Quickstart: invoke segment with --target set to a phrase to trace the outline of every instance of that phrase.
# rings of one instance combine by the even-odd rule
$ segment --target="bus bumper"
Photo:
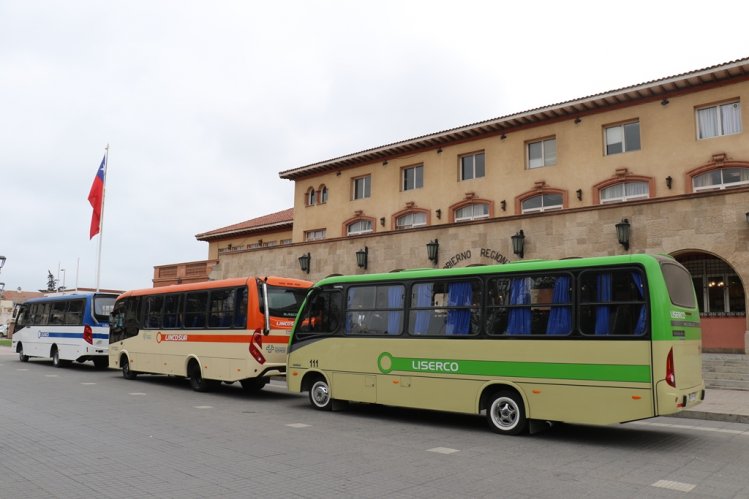
[[[664,380],[657,384],[657,415],[666,415],[680,412],[685,409],[693,407],[697,405],[703,401],[705,397],[705,387],[704,382],[699,385],[685,389],[677,389],[670,386]]]

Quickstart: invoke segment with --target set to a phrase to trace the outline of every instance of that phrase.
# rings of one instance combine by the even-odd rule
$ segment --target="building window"
[[[316,204],[316,200],[317,198],[315,189],[311,186],[307,191],[305,195],[305,202],[306,206],[313,206]]]
[[[482,219],[489,217],[489,208],[488,204],[482,203],[474,203],[459,208],[455,210],[455,221],[458,222]]]
[[[419,165],[402,169],[402,187],[403,191],[411,190],[423,187],[423,165]]]
[[[528,143],[528,168],[535,168],[545,166],[554,165],[556,162],[556,139],[554,138]]]
[[[372,232],[372,220],[359,220],[354,222],[347,225],[347,235],[356,235],[368,233]]]
[[[427,217],[425,213],[421,212],[410,212],[402,215],[396,218],[396,229],[406,229],[426,225],[427,221]]]
[[[563,196],[559,193],[546,193],[527,198],[521,202],[521,210],[523,214],[530,213],[560,210],[563,208]]]
[[[480,178],[485,176],[485,159],[484,152],[477,153],[466,155],[460,157],[460,180],[468,180],[476,178]]]
[[[640,150],[640,129],[639,122],[629,123],[605,128],[606,151],[606,155],[611,155],[631,151]]]
[[[601,189],[600,194],[601,204],[628,201],[636,199],[644,199],[649,198],[649,182],[623,182]]]
[[[741,186],[749,184],[749,168],[735,167],[724,168],[716,169],[700,175],[693,177],[693,191],[697,192],[707,190],[717,190]]]
[[[320,187],[319,192],[319,200],[320,204],[324,204],[327,203],[328,199],[328,188],[324,185]]]
[[[354,200],[368,198],[371,196],[371,175],[366,176],[353,179],[352,184],[352,195]]]
[[[280,241],[280,245],[287,245],[292,243],[292,239],[281,239]]]
[[[728,103],[699,109],[696,111],[697,117],[697,124],[698,138],[701,139],[725,135],[739,134],[742,130],[740,103],[736,101]]]
[[[677,256],[677,260],[689,270],[693,281],[699,309],[701,315],[710,317],[733,316],[745,316],[745,295],[741,280],[732,267],[724,261],[709,254],[697,253]]]
[[[305,231],[304,236],[305,241],[314,241],[321,240],[325,239],[326,235],[326,229],[318,229],[316,230]]]

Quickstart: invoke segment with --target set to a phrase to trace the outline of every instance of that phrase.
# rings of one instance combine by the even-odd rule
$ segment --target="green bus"
[[[543,427],[548,422],[607,425],[672,414],[699,403],[705,398],[701,369],[701,333],[698,308],[690,274],[683,266],[668,256],[636,255],[515,262],[509,264],[447,269],[408,270],[381,274],[327,277],[312,287],[297,317],[289,346],[287,381],[290,392],[308,392],[312,407],[329,411],[338,400],[473,414],[484,414],[492,431],[502,434],[518,434]]]

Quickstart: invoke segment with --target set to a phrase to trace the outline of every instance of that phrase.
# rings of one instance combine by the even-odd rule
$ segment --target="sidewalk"
[[[731,390],[707,389],[705,400],[695,407],[674,415],[672,417],[721,421],[749,424],[749,391]],[[8,361],[12,357],[16,357],[16,355],[10,347],[0,346],[0,361]]]

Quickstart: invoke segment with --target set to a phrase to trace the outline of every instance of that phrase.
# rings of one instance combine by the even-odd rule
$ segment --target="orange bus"
[[[125,379],[134,379],[139,374],[160,374],[186,377],[195,391],[208,391],[222,382],[230,383],[238,381],[247,392],[260,391],[272,376],[285,375],[288,339],[297,312],[313,282],[289,278],[269,276],[227,279],[129,291],[119,295],[110,318],[109,353],[109,368],[120,368]]]

